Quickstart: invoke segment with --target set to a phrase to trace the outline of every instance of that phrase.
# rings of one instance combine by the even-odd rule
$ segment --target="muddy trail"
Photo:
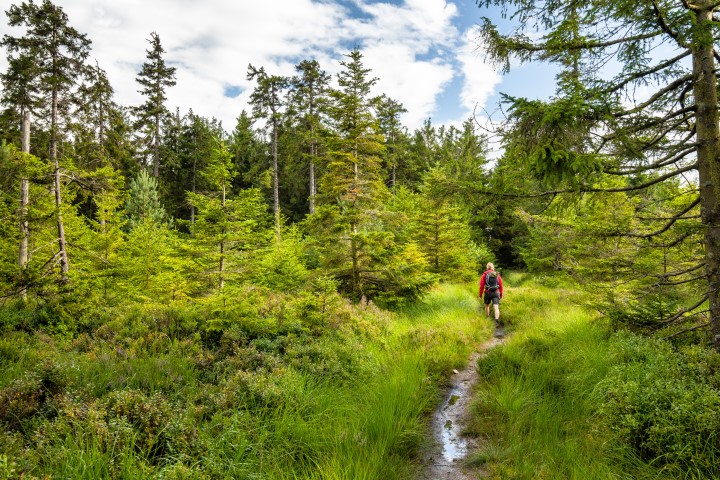
[[[478,448],[477,440],[462,435],[469,413],[469,409],[473,386],[478,382],[478,374],[476,368],[478,359],[490,349],[504,342],[506,333],[498,327],[493,338],[487,342],[476,352],[471,356],[467,366],[461,371],[454,371],[450,388],[447,390],[444,402],[434,412],[432,420],[432,441],[423,456],[423,473],[419,480],[469,480],[477,478],[477,472],[473,475],[463,464],[463,459],[471,452]]]

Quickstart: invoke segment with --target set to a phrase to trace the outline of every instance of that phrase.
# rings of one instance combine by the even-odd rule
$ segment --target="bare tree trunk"
[[[25,269],[29,260],[29,225],[27,217],[29,201],[29,180],[23,177],[20,182],[20,204],[19,215],[20,219],[19,228],[20,238],[19,247],[18,264],[21,270]],[[30,150],[30,111],[25,111],[23,115],[22,126],[21,148],[23,153],[29,154]],[[24,286],[21,292],[22,299],[27,299],[27,290]]]
[[[395,161],[393,161],[392,170],[391,180],[392,192],[393,195],[396,195],[396,165]]]
[[[225,238],[226,230],[224,225],[220,242],[220,249],[219,272],[219,289],[223,291],[224,285],[224,279],[225,257]],[[222,196],[221,201],[222,209],[225,210],[226,206],[226,190],[225,183],[223,180],[222,189]]]
[[[277,119],[273,118],[273,139],[272,144],[273,166],[273,188],[274,202],[273,207],[275,220],[276,236],[277,241],[280,241],[281,236],[280,225],[279,187],[278,158],[278,134]]]
[[[717,80],[715,69],[712,28],[713,19],[711,1],[696,2],[696,32],[693,49],[694,94],[696,106],[696,127],[698,148],[697,152],[701,206],[701,218],[705,229],[704,242],[710,313],[710,322],[713,344],[716,350],[720,350],[720,160],[720,129],[718,125],[718,109]]]
[[[357,239],[355,235],[351,235],[350,238],[351,255],[352,263],[352,284],[353,293],[359,298],[360,294],[362,293],[361,284],[359,260],[359,254],[357,244]],[[355,226],[354,221],[351,228],[354,234],[357,229],[356,224]]]
[[[315,175],[315,159],[317,155],[318,146],[317,145],[317,141],[315,138],[315,129],[314,124],[311,127],[311,135],[312,139],[311,144],[311,156],[309,168],[309,188],[310,192],[309,205],[309,210],[311,214],[315,213],[315,200],[317,192],[316,182]]]
[[[311,214],[315,213],[315,200],[317,192],[316,188],[315,171],[315,166],[313,161],[311,159],[310,166],[309,178],[310,188],[309,211]]]
[[[197,142],[196,135],[197,134],[193,133],[193,143],[194,147],[193,158],[192,184],[192,194],[196,193],[196,188],[197,166]],[[194,204],[191,204],[190,220],[191,232],[195,222],[195,214],[196,212]]]
[[[54,181],[55,199],[57,214],[58,241],[61,272],[61,280],[64,284],[68,282],[69,264],[69,259],[67,251],[67,245],[62,212],[61,173],[57,149],[57,131],[58,99],[57,92],[53,92],[52,101],[52,112],[51,127],[50,150],[51,156],[54,166]]]
[[[159,175],[159,147],[160,125],[160,117],[156,115],[154,128],[153,151],[153,176],[157,179]]]

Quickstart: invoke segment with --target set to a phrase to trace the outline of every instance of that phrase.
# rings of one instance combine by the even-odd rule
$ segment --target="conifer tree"
[[[232,155],[224,143],[217,142],[210,160],[201,172],[207,186],[203,192],[187,192],[188,202],[197,209],[196,221],[192,227],[193,240],[198,247],[197,258],[202,267],[202,274],[210,291],[223,290],[228,280],[242,279],[244,273],[249,276],[248,270],[253,261],[251,257],[267,244],[268,223],[266,217],[267,208],[258,190],[254,189],[243,190],[237,194],[231,194],[232,180],[237,173],[233,169]]]
[[[30,154],[30,143],[31,117],[33,109],[39,106],[39,101],[36,97],[33,86],[33,79],[37,74],[37,68],[33,58],[26,53],[21,53],[14,57],[9,55],[9,64],[7,72],[0,74],[0,80],[3,86],[0,104],[7,106],[5,117],[21,124],[20,143],[22,152]],[[20,178],[20,194],[19,226],[20,234],[19,243],[18,264],[21,269],[25,268],[29,259],[29,252],[28,248],[30,233],[30,228],[27,215],[29,202],[29,193],[30,187],[28,178]],[[9,139],[11,132],[7,132],[5,140]],[[25,289],[23,290],[23,299],[26,295]]]
[[[704,285],[695,288],[701,293],[696,306],[709,302],[711,341],[720,351],[720,181],[720,136],[716,50],[718,3],[712,0],[635,2],[602,0],[562,2],[495,0],[481,0],[478,5],[514,7],[515,31],[502,35],[489,19],[484,20],[480,35],[488,47],[488,56],[507,70],[512,56],[522,61],[551,61],[560,65],[557,96],[548,102],[507,97],[511,114],[507,134],[509,163],[522,164],[540,183],[547,195],[581,191],[633,192],[675,179],[682,179],[689,171],[697,175],[697,197],[682,206],[671,217],[648,215],[649,221],[660,227],[646,235],[647,239],[667,232],[682,224],[687,213],[699,202],[704,246]],[[625,185],[609,187],[598,185],[606,174],[623,179]],[[678,270],[675,275],[690,282],[698,282],[690,273]],[[604,67],[609,62],[618,65],[611,76]],[[676,233],[676,240],[682,243],[682,231]]]
[[[119,107],[113,100],[114,91],[107,77],[106,72],[98,65],[88,68],[88,77],[86,82],[80,86],[78,93],[79,101],[79,107],[76,113],[72,127],[75,139],[74,146],[74,153],[80,167],[91,169],[98,168],[112,164],[107,148],[108,140],[108,132],[111,128],[110,124],[113,111],[117,111]]]
[[[259,160],[263,155],[264,150],[262,143],[257,137],[256,132],[252,129],[253,121],[251,116],[247,112],[243,110],[237,120],[236,126],[230,134],[228,140],[228,148],[233,155],[233,163],[238,173],[233,183],[235,193],[243,188],[252,187],[259,187],[258,177],[260,174],[258,170],[261,163]]]
[[[161,177],[165,186],[164,191],[165,205],[173,212],[173,216],[176,221],[189,222],[190,228],[195,220],[195,207],[186,203],[186,192],[202,191],[206,188],[205,180],[201,173],[213,156],[216,144],[220,141],[224,133],[216,121],[204,118],[195,114],[191,111],[181,119],[178,114],[173,116],[173,125],[168,125],[163,147],[166,154],[166,167],[161,173]]]
[[[44,99],[39,104],[40,110],[39,119],[49,125],[49,150],[50,162],[54,167],[53,177],[54,183],[53,187],[56,207],[58,255],[62,282],[68,282],[69,259],[63,214],[63,192],[62,171],[58,148],[63,132],[62,120],[70,114],[79,80],[87,71],[85,61],[89,54],[91,41],[85,36],[69,25],[68,17],[61,8],[54,5],[48,0],[44,0],[40,6],[31,1],[11,6],[7,13],[11,26],[24,26],[26,30],[22,37],[12,37],[6,34],[2,43],[21,65],[29,58],[33,58],[37,68],[18,67],[17,71],[22,71],[26,80],[30,80],[27,93],[23,95],[29,100],[22,106],[29,109],[34,102],[29,102],[31,97]]]
[[[380,198],[383,189],[380,174],[380,155],[383,149],[382,140],[371,107],[370,91],[377,79],[369,76],[371,70],[364,67],[361,53],[357,48],[346,55],[348,60],[340,62],[343,68],[337,75],[339,88],[331,91],[332,104],[329,113],[337,136],[334,140],[329,154],[331,158],[328,172],[325,179],[325,195],[333,199],[338,198],[350,208],[358,211],[369,207]]]
[[[157,225],[165,224],[168,220],[166,212],[160,201],[157,180],[149,175],[144,169],[138,175],[131,183],[130,188],[129,197],[126,203],[125,208],[129,223],[131,229],[138,225],[147,222]]]
[[[247,77],[249,81],[255,79],[257,83],[250,100],[253,107],[253,113],[256,118],[265,118],[268,122],[270,127],[272,155],[273,189],[273,211],[275,220],[276,236],[280,239],[281,223],[279,184],[278,149],[278,137],[282,113],[282,109],[285,105],[284,92],[288,85],[288,78],[275,75],[268,75],[263,67],[257,68],[249,64]]]
[[[167,88],[176,85],[175,75],[176,67],[168,67],[163,57],[164,51],[158,33],[152,32],[149,39],[150,49],[146,50],[146,60],[136,78],[142,89],[138,91],[146,98],[145,103],[135,108],[134,113],[137,119],[136,128],[141,130],[142,140],[146,152],[150,155],[153,176],[158,179],[161,160],[162,127],[164,119],[169,113],[165,105]]]
[[[372,100],[375,107],[380,129],[385,138],[386,161],[390,170],[390,187],[393,194],[396,194],[398,161],[404,157],[404,133],[401,127],[400,118],[401,114],[407,112],[403,105],[384,94]]]
[[[323,114],[327,110],[328,102],[328,93],[330,76],[323,71],[316,60],[304,60],[295,67],[298,74],[291,81],[292,89],[291,101],[294,114],[299,116],[301,127],[306,133],[307,152],[309,172],[309,213],[314,213],[317,193],[316,168],[318,163]]]

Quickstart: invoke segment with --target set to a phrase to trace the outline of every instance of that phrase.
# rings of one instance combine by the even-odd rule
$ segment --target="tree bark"
[[[54,181],[55,199],[57,214],[58,243],[60,260],[61,276],[61,283],[68,283],[69,263],[69,259],[67,251],[67,245],[63,219],[62,210],[61,173],[57,149],[58,97],[58,92],[54,89],[52,96],[51,130],[50,147],[51,158],[54,165]]]
[[[20,219],[19,226],[20,239],[19,246],[18,264],[21,270],[25,269],[29,260],[29,225],[27,215],[28,215],[29,195],[29,182],[28,178],[21,178],[20,185],[20,204],[19,215]],[[23,115],[22,126],[21,147],[22,153],[29,154],[30,150],[30,111],[25,111]],[[22,299],[27,299],[27,290],[23,287],[21,294]]]
[[[224,225],[221,232],[220,247],[219,272],[219,290],[223,291],[225,280],[224,276],[225,262],[225,238],[227,231]],[[226,189],[225,182],[223,179],[221,190],[221,203],[222,209],[227,215],[226,208]]]
[[[277,120],[273,112],[273,139],[272,144],[273,166],[273,192],[274,202],[273,206],[275,222],[276,235],[276,239],[279,243],[281,237],[280,226],[279,186],[278,159],[278,132]]]
[[[720,128],[718,124],[718,102],[712,31],[712,5],[707,1],[696,5],[696,29],[692,52],[694,81],[694,94],[696,106],[696,127],[698,148],[697,152],[702,222],[705,229],[704,241],[706,272],[708,287],[711,331],[713,344],[716,350],[720,350],[720,207],[718,201],[720,197]]]
[[[160,116],[156,114],[154,127],[153,150],[153,176],[157,179],[159,176],[159,148],[160,126]]]

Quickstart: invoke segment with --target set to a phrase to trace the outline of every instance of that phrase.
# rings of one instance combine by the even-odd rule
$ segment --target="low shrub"
[[[628,333],[621,333],[616,336],[612,345],[613,366],[608,375],[594,390],[599,406],[598,412],[606,427],[635,452],[641,459],[674,472],[694,472],[702,478],[719,478],[720,470],[717,460],[720,456],[720,392],[717,386],[717,373],[709,374],[707,359],[711,359],[710,364],[718,364],[718,354],[710,351],[699,352],[699,346],[677,352],[665,341],[641,337]]]

